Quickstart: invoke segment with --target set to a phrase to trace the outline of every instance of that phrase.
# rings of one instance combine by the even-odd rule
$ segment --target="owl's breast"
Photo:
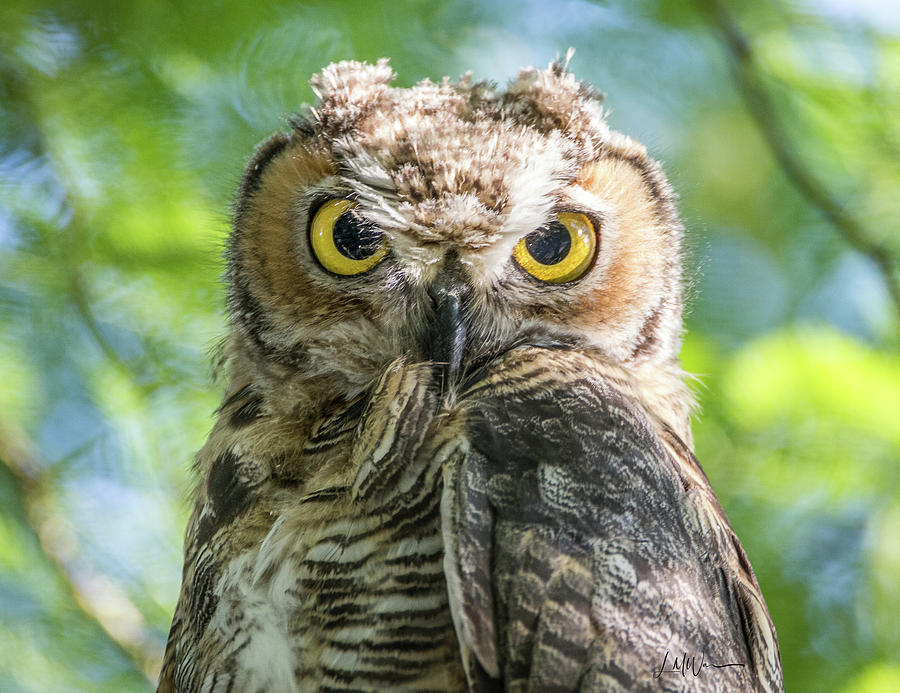
[[[217,638],[223,641],[247,630],[261,641],[235,653],[235,671],[257,670],[261,681],[290,662],[291,673],[283,673],[297,682],[297,690],[325,688],[382,690],[385,685],[436,690],[460,690],[462,682],[458,648],[449,613],[436,497],[424,493],[421,502],[391,515],[373,515],[347,497],[331,500],[342,512],[340,519],[323,522],[299,511],[278,518],[267,538],[255,549],[232,561],[223,577],[218,611],[210,625]]]
[[[440,499],[443,461],[451,452],[438,433],[434,404],[426,393],[430,374],[399,368],[385,376],[354,425],[335,423],[318,429],[305,446],[311,451],[328,449],[332,464],[297,486],[287,487],[272,480],[253,490],[253,508],[237,515],[198,549],[193,566],[194,594],[207,593],[206,599],[195,599],[188,611],[194,620],[195,645],[181,661],[178,690],[206,690],[213,676],[237,690],[305,691],[310,690],[465,690],[464,676],[447,598],[440,523]]]

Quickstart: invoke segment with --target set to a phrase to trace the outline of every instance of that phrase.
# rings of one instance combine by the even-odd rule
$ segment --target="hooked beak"
[[[459,375],[468,337],[467,325],[464,316],[465,305],[468,300],[469,290],[462,278],[458,261],[450,257],[428,290],[432,302],[431,321],[425,330],[424,349],[426,358],[434,362],[441,371],[444,383],[455,382]]]

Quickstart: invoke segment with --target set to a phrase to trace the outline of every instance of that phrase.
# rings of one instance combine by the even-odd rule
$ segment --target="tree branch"
[[[707,13],[720,33],[731,62],[732,70],[747,108],[773,154],[787,177],[812,206],[816,208],[835,229],[852,247],[872,260],[882,275],[896,310],[900,315],[900,279],[889,250],[869,236],[859,221],[851,215],[820,180],[815,177],[800,158],[785,131],[772,98],[765,85],[750,42],[721,0],[697,0],[698,5]]]
[[[124,590],[104,575],[94,570],[76,555],[75,548],[76,531],[59,508],[36,454],[34,446],[22,430],[8,424],[0,424],[0,461],[8,470],[25,508],[27,522],[46,558],[71,593],[75,604],[87,618],[97,623],[115,647],[155,686],[161,664],[161,649],[155,633],[145,622],[140,610],[130,601]]]

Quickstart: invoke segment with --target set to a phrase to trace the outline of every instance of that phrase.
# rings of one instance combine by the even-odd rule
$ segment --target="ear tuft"
[[[324,133],[334,138],[352,129],[358,121],[374,108],[383,98],[395,76],[387,58],[381,58],[373,65],[368,63],[355,61],[343,61],[331,64],[312,77],[310,84],[319,101],[317,107],[310,112],[312,116],[320,125]]]
[[[610,137],[610,133],[601,104],[603,96],[588,85],[578,81],[567,68],[574,52],[571,48],[563,59],[550,63],[546,69],[524,68],[510,85],[504,98],[507,107],[542,132],[558,131],[579,143],[582,149],[594,156]]]
[[[373,65],[365,62],[351,61],[343,61],[330,64],[311,78],[310,83],[317,97],[322,101],[338,100],[345,103],[369,101],[375,95],[383,91],[396,78],[387,58],[381,58]]]

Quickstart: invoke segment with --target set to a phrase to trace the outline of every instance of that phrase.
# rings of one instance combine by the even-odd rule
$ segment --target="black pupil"
[[[569,253],[571,246],[571,238],[568,230],[562,223],[555,221],[525,237],[525,242],[527,250],[536,261],[545,265],[554,265],[562,261]]]
[[[353,260],[363,260],[374,254],[380,246],[383,233],[370,224],[363,223],[350,212],[344,212],[336,221],[333,230],[333,240],[338,251],[344,256]]]

